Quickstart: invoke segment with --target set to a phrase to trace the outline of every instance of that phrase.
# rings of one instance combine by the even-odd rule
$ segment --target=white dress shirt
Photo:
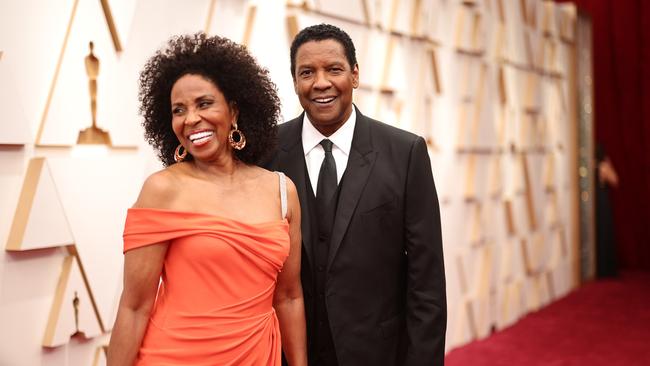
[[[317,184],[321,166],[325,155],[324,149],[319,143],[326,138],[333,142],[332,153],[336,163],[337,177],[337,184],[339,183],[345,171],[350,153],[356,119],[356,109],[353,105],[353,110],[347,121],[335,132],[331,136],[327,137],[321,134],[310,122],[306,113],[303,118],[302,135],[302,141],[307,169],[314,194],[317,194]]]

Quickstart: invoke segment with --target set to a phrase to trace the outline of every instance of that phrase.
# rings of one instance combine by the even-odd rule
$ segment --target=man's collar
[[[357,113],[356,106],[353,105],[353,111],[343,125],[329,137],[325,136],[312,125],[306,113],[304,113],[302,132],[302,139],[305,156],[324,139],[326,138],[332,141],[334,145],[342,151],[345,155],[349,156],[357,117]]]

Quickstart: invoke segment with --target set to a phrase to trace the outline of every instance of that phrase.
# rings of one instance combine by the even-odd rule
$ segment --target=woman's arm
[[[131,250],[125,254],[124,271],[124,286],[119,305],[116,321],[112,331],[107,357],[107,366],[120,366],[133,365],[137,356],[149,319],[150,312],[154,303],[164,260],[168,245],[167,243],[160,243]]]
[[[282,270],[279,274],[274,297],[274,305],[280,324],[283,351],[290,366],[307,366],[305,318],[303,296],[300,277],[301,249],[302,245],[300,227],[301,221],[300,206],[295,186],[288,178],[287,182],[288,200],[288,211],[287,218],[289,222],[290,246],[290,252]]]
[[[107,357],[107,366],[130,366],[135,362],[149,319],[150,313],[154,303],[169,242],[163,242],[128,250],[124,256],[124,270],[123,289],[119,305],[117,317],[112,332]],[[173,197],[174,187],[167,172],[163,171],[154,174],[146,180],[134,207],[161,207],[161,202],[170,202]]]
[[[607,184],[617,189],[619,180],[618,176],[610,159],[607,157],[598,164],[599,174],[600,181],[601,185]]]

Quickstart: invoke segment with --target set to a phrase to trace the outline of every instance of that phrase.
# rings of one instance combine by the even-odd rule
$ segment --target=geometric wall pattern
[[[15,92],[10,86],[15,84],[15,77],[6,62],[3,62],[3,52],[0,48],[0,85],[3,85],[0,89],[0,108],[3,112],[0,121],[0,145],[23,145],[28,143],[31,139],[28,125],[21,101],[17,96]]]
[[[99,366],[106,365],[106,360],[107,346],[101,346],[96,349],[95,354],[93,361],[92,366]]]
[[[28,264],[30,257],[51,253],[54,261],[60,261],[55,272],[50,275],[59,279],[50,289],[52,296],[48,302],[39,336],[44,347],[56,347],[87,343],[89,339],[105,334],[113,323],[114,302],[119,292],[121,249],[121,230],[124,220],[125,210],[135,198],[143,175],[141,159],[134,156],[75,156],[89,153],[85,147],[77,147],[69,157],[33,158],[28,163],[8,236],[6,247],[17,263],[24,261]],[[48,280],[42,277],[20,278],[7,276],[4,280],[38,282]],[[67,254],[61,258],[56,251],[43,251],[55,247],[60,247]]]
[[[67,343],[70,337],[79,335],[85,338],[91,338],[102,334],[103,328],[94,309],[94,300],[88,289],[84,276],[76,256],[72,254],[65,257],[60,278],[58,283],[43,342],[45,347],[56,347]]]
[[[121,252],[121,230],[124,220],[125,210],[135,198],[143,175],[141,159],[133,156],[75,156],[89,153],[85,147],[77,147],[70,157],[32,158],[28,164],[5,249],[19,261],[47,248],[59,247],[67,253],[60,261],[57,274],[58,282],[51,290],[53,298],[49,301],[48,316],[41,330],[42,346],[55,347],[68,344],[73,337],[79,340],[94,338],[105,333],[112,325],[115,306],[114,302],[119,291]],[[29,281],[40,281],[45,279],[33,278]],[[79,170],[86,173],[79,176]]]
[[[118,54],[125,46],[115,25],[115,19],[132,14],[131,10],[124,6],[120,8],[122,12],[113,15],[109,1],[89,1],[75,0],[72,9],[63,43],[36,138],[36,144],[46,146],[71,146],[76,143],[78,131],[91,124],[91,104],[88,90],[89,78],[84,61],[89,53],[89,41],[93,42],[94,48],[93,52],[100,60],[97,78],[97,98],[104,101],[97,106],[97,123],[100,128],[114,127],[109,121],[114,120],[119,96],[114,92],[119,86],[114,84],[115,79],[110,77],[118,72],[121,60]],[[81,95],[69,93],[70,88],[87,91]],[[130,2],[132,8],[135,2]]]
[[[34,158],[29,163],[12,226],[6,246],[7,251],[24,251],[61,246],[65,246],[70,254],[64,258],[42,345],[48,347],[55,347],[67,343],[70,337],[77,334],[88,339],[102,334],[104,328],[98,315],[95,302],[76,250],[75,243],[63,206],[49,167],[45,158]]]
[[[74,239],[48,165],[45,158],[34,158],[29,162],[21,193],[6,247],[10,251],[19,251],[69,245],[74,245]]]
[[[143,141],[137,109],[137,75],[144,62],[170,35],[202,30],[244,43],[277,83],[285,120],[301,112],[289,72],[288,46],[292,36],[302,27],[325,21],[348,31],[357,47],[361,86],[355,91],[355,102],[363,113],[425,137],[441,204],[448,298],[448,349],[488,335],[568,292],[575,285],[577,236],[574,170],[576,146],[574,51],[575,7],[541,0],[355,0],[309,1],[200,0],[181,2],[174,0],[66,0],[56,6],[41,0],[25,0],[25,5],[0,4],[0,103],[9,118],[0,120],[0,199],[16,205],[0,211],[0,234],[6,235],[6,252],[0,254],[0,320],[20,325],[14,309],[23,308],[34,316],[33,329],[16,328],[18,337],[0,339],[0,364],[15,364],[82,365],[104,365],[107,333],[113,322],[121,281],[121,228],[127,208],[135,199],[143,178],[160,167]],[[88,78],[84,64],[90,40],[101,65],[97,80],[97,125],[110,133],[113,146],[102,150],[74,147],[79,130],[91,124]],[[23,298],[14,283],[44,281],[41,270],[16,270],[36,258],[45,262],[50,255],[54,281],[47,292]],[[64,256],[43,248],[62,247]]]

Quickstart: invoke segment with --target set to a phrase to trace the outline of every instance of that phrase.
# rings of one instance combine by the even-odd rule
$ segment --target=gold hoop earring
[[[235,121],[233,128],[230,132],[228,136],[228,140],[233,149],[239,150],[242,150],[246,145],[246,139],[243,133],[239,130],[238,129],[237,123]]]
[[[175,162],[181,162],[184,160],[187,155],[187,149],[184,148],[182,144],[179,144],[177,148],[175,149],[174,158]],[[182,154],[180,153],[181,147],[183,150]]]

